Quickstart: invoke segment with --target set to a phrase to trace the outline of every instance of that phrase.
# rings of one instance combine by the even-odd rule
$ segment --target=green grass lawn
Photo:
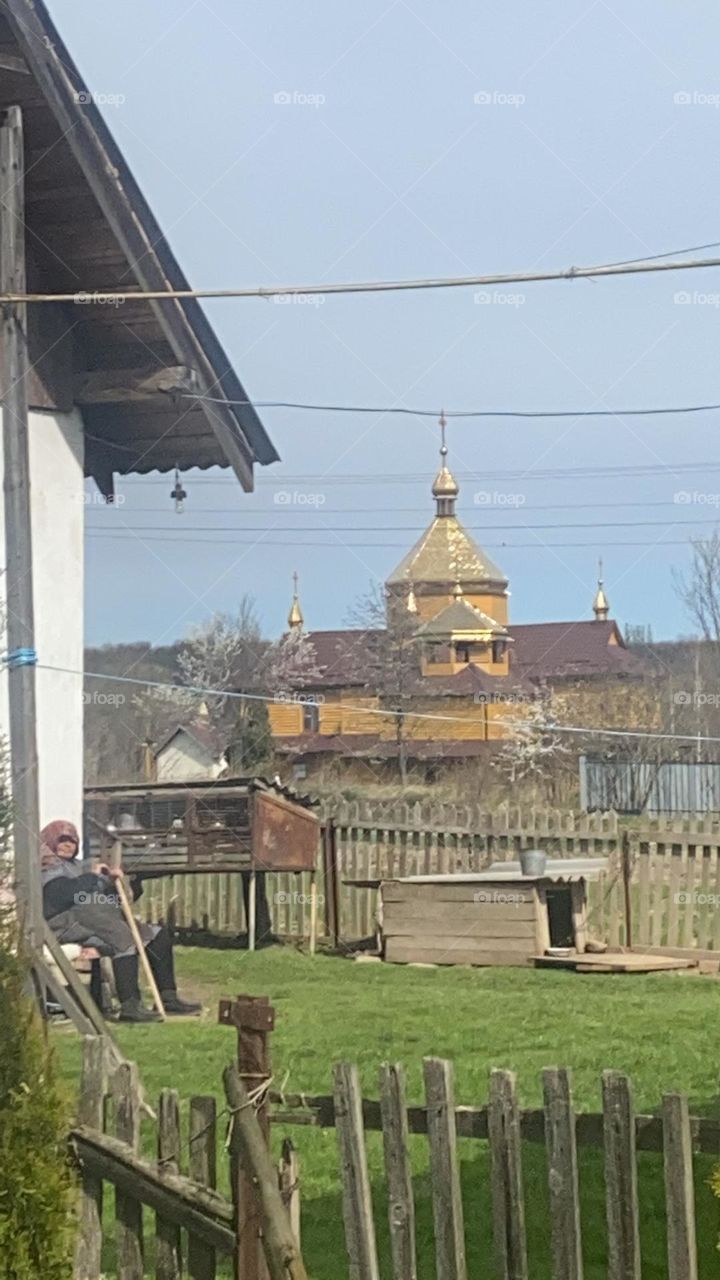
[[[377,1097],[377,1068],[386,1059],[405,1063],[409,1102],[422,1102],[422,1057],[431,1054],[453,1059],[457,1103],[478,1105],[486,1101],[488,1072],[495,1066],[517,1072],[521,1106],[541,1105],[540,1070],[549,1064],[572,1067],[577,1110],[600,1111],[600,1072],[608,1066],[630,1074],[638,1111],[656,1111],[663,1092],[679,1090],[689,1095],[692,1113],[720,1115],[715,1033],[720,1019],[720,984],[711,979],[673,975],[588,975],[524,969],[417,969],[356,962],[320,955],[313,959],[287,948],[254,953],[190,949],[177,951],[183,990],[204,998],[208,1008],[201,1021],[117,1029],[123,1051],[139,1063],[147,1095],[153,1100],[163,1086],[174,1086],[186,1098],[195,1093],[215,1093],[223,1106],[221,1072],[234,1055],[236,1033],[217,1024],[217,998],[242,992],[269,996],[277,1012],[272,1044],[274,1080],[290,1092],[331,1093],[331,1064],[343,1058],[358,1063],[365,1096]],[[304,1253],[313,1280],[337,1280],[346,1275],[334,1130],[288,1129],[300,1154]],[[460,1140],[469,1275],[487,1274],[490,1230],[487,1146],[477,1140]],[[665,1228],[661,1157],[644,1152],[639,1159],[644,1280],[665,1278]],[[586,1280],[605,1280],[606,1262],[602,1153],[583,1149],[580,1154]],[[531,1280],[549,1280],[548,1225],[543,1148],[523,1144]],[[712,1160],[695,1160],[701,1280],[717,1276],[718,1205],[707,1186]],[[420,1280],[434,1276],[431,1214],[425,1138],[411,1138],[416,1197]],[[383,1276],[389,1276],[381,1135],[369,1134],[368,1145]],[[72,1032],[55,1032],[61,1065],[71,1086],[77,1084],[79,1045]],[[218,1160],[227,1189],[223,1153]]]

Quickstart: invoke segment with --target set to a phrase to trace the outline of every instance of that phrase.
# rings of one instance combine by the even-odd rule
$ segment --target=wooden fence
[[[374,934],[378,895],[370,888],[351,888],[346,880],[373,880],[407,875],[480,871],[493,860],[516,858],[521,849],[541,846],[551,857],[608,857],[608,872],[589,886],[590,933],[614,946],[627,944],[621,853],[623,833],[629,838],[632,897],[633,945],[720,953],[720,816],[708,814],[700,818],[642,818],[642,827],[622,822],[613,812],[587,814],[532,808],[506,807],[490,812],[473,805],[353,802],[325,807],[324,818],[330,829],[338,895],[338,939],[347,944]],[[145,919],[171,917],[178,929],[231,937],[245,931],[241,878],[237,875],[171,877],[148,882],[138,908]],[[310,876],[274,873],[266,877],[273,932],[283,938],[308,938],[310,927]],[[319,875],[320,914],[329,891],[323,866]]]
[[[69,1138],[80,1177],[77,1242],[72,1280],[100,1280],[105,1273],[102,1247],[110,1244],[104,1232],[103,1204],[105,1183],[114,1187],[114,1242],[117,1280],[143,1280],[153,1263],[156,1280],[179,1280],[183,1274],[194,1280],[215,1280],[218,1258],[228,1256],[234,1259],[234,1271],[245,1280],[258,1280],[266,1274],[262,1265],[238,1268],[238,1258],[247,1259],[247,1204],[240,1205],[236,1192],[240,1166],[257,1194],[264,1254],[271,1276],[292,1280],[307,1280],[283,1190],[297,1197],[295,1165],[275,1171],[252,1102],[235,1067],[224,1076],[228,1106],[219,1116],[214,1096],[191,1097],[187,1140],[182,1135],[178,1092],[164,1088],[157,1107],[156,1158],[141,1155],[141,1111],[139,1079],[135,1063],[125,1062],[108,1074],[106,1046],[100,1037],[88,1037],[84,1043],[78,1121]],[[229,1145],[233,1202],[220,1195],[216,1189],[217,1124],[227,1109],[232,1117],[232,1140]],[[146,1208],[154,1211],[154,1246],[146,1251]]]
[[[570,1072],[553,1067],[542,1072],[544,1109],[520,1111],[514,1074],[503,1070],[492,1071],[487,1106],[455,1106],[452,1062],[431,1057],[424,1060],[425,1107],[407,1106],[403,1067],[385,1064],[380,1071],[380,1101],[362,1099],[357,1066],[343,1062],[335,1067],[332,1097],[284,1096],[277,1120],[337,1128],[347,1250],[352,1280],[379,1280],[379,1263],[365,1140],[365,1131],[383,1131],[385,1185],[393,1280],[408,1280],[417,1276],[415,1209],[408,1137],[418,1132],[428,1136],[436,1273],[438,1280],[467,1280],[464,1209],[461,1192],[458,1140],[470,1137],[488,1141],[490,1156],[491,1211],[496,1273],[503,1280],[525,1280],[537,1271],[526,1235],[523,1183],[523,1142],[545,1144],[552,1273],[554,1280],[581,1280],[583,1273],[582,1229],[577,1147],[602,1148],[604,1159],[609,1280],[641,1280],[640,1219],[636,1151],[663,1152],[668,1280],[697,1280],[693,1153],[718,1153],[720,1125],[716,1120],[691,1118],[685,1095],[667,1094],[658,1115],[635,1115],[631,1081],[619,1072],[605,1071],[602,1077],[602,1114],[575,1114]]]

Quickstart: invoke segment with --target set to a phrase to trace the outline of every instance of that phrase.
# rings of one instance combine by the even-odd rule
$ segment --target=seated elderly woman
[[[138,979],[139,960],[131,931],[124,917],[113,882],[123,872],[119,869],[78,859],[80,843],[77,830],[71,822],[56,820],[41,831],[41,875],[43,895],[43,913],[51,929],[61,943],[74,943],[93,948],[111,958],[120,1006],[120,1020],[130,1022],[149,1022],[159,1020],[160,1014],[143,1006]],[[178,995],[175,978],[172,944],[168,930],[158,925],[139,923],[139,932],[167,1014],[189,1014],[198,1012],[202,1006],[182,1000]]]

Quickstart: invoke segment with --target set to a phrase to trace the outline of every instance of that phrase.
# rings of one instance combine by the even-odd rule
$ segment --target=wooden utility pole
[[[35,651],[27,385],[28,363],[26,305],[3,305],[0,332],[0,362],[2,385],[8,688],[13,815],[13,847],[17,893],[28,941],[35,952],[42,948],[42,905],[39,869],[39,801],[36,714]],[[6,108],[0,124],[0,293],[26,293],[24,217],[24,163],[22,114],[18,105]]]

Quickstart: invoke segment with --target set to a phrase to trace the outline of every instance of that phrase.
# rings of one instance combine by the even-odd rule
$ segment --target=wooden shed
[[[381,917],[385,959],[391,962],[480,965],[529,965],[550,947],[568,947],[582,953],[587,941],[587,882],[607,870],[606,858],[549,860],[542,876],[524,876],[517,862],[495,863],[482,873],[407,877],[381,882]]]

